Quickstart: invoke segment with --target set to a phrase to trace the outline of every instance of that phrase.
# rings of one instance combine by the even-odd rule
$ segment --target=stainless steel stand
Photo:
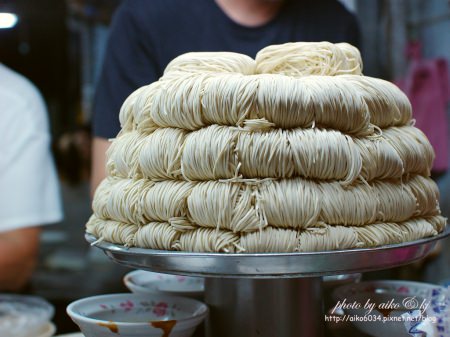
[[[206,302],[210,308],[210,316],[207,322],[207,337],[323,337],[323,317],[320,276],[385,269],[410,263],[425,257],[432,249],[438,240],[450,235],[450,228],[444,232],[434,237],[406,243],[367,249],[298,253],[225,254],[217,253],[199,253],[164,251],[126,247],[104,242],[96,242],[96,238],[87,234],[86,239],[105,252],[113,261],[130,267],[158,272],[206,277]]]
[[[205,300],[210,309],[210,315],[206,325],[207,337],[254,336],[268,337],[283,336],[323,336],[323,325],[317,323],[323,321],[323,314],[321,296],[321,278],[285,279],[251,279],[207,278],[205,286],[206,292]]]

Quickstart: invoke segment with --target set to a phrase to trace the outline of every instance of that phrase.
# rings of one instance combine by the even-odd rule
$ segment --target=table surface
[[[326,332],[325,336],[328,337],[370,337],[369,336],[362,333],[352,326],[348,324],[336,324],[333,326],[327,326]],[[85,336],[81,333],[71,333],[67,334],[59,335],[53,337],[83,337]]]

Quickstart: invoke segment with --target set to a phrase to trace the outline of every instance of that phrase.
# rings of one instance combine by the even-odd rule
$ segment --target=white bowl
[[[45,337],[53,335],[54,329],[51,332],[53,326],[50,321],[54,313],[54,309],[52,305],[42,298],[34,296],[30,296],[11,294],[0,294],[0,336],[17,337],[26,337],[31,336],[36,337],[45,336]]]
[[[137,294],[160,294],[171,295],[195,298],[202,300],[204,293],[204,278],[200,277],[191,277],[158,273],[139,270],[135,270],[125,275],[124,279],[124,283],[129,290]]]
[[[361,273],[355,273],[351,274],[345,274],[326,276],[322,277],[322,286],[324,306],[325,310],[327,310],[336,303],[333,301],[332,294],[333,290],[340,286],[353,283],[360,282],[362,275]]]
[[[72,303],[67,307],[67,313],[78,326],[86,337],[115,337],[119,335],[125,337],[159,337],[163,336],[178,337],[189,337],[194,333],[195,329],[207,316],[208,308],[204,303],[192,299],[172,296],[158,295],[129,294],[114,294],[95,296],[79,300]]]
[[[381,280],[379,281],[368,281],[341,286],[334,290],[333,295],[336,310],[332,307],[329,313],[344,317],[348,315],[347,321],[350,322],[361,331],[371,336],[380,337],[392,336],[401,337],[410,337],[400,316],[410,310],[424,309],[429,304],[433,289],[443,288],[437,285],[417,282]],[[347,304],[346,308],[336,307],[339,300],[342,305],[343,300]]]
[[[37,331],[31,334],[30,333],[30,337],[49,337],[54,336],[55,330],[56,332],[56,327],[53,323],[49,322],[43,326]]]
[[[361,273],[354,273],[350,274],[341,274],[337,275],[325,276],[322,278],[323,282],[323,286],[327,287],[328,288],[332,288],[346,284],[360,282],[362,275]]]

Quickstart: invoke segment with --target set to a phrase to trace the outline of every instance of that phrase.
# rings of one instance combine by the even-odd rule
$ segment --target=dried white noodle
[[[258,53],[255,60],[237,53],[190,53],[179,56],[170,63],[159,81],[138,89],[125,100],[119,114],[122,129],[108,152],[107,177],[98,187],[93,200],[93,215],[86,225],[86,230],[98,239],[128,246],[165,250],[236,253],[273,252],[298,252],[349,249],[400,243],[435,235],[445,229],[446,219],[440,216],[439,193],[436,185],[429,177],[434,157],[433,149],[424,134],[412,125],[410,101],[396,86],[386,81],[363,76],[361,56],[356,48],[345,43],[333,44],[327,42],[309,43],[302,42],[266,47]]]
[[[230,230],[236,233],[258,231],[269,225],[280,228],[286,227],[300,229],[320,226],[320,222],[331,225],[360,226],[378,222],[403,222],[414,216],[428,216],[440,214],[437,202],[438,193],[436,185],[431,179],[415,176],[402,183],[386,181],[377,181],[370,184],[362,183],[349,187],[344,187],[337,182],[316,182],[299,178],[289,179],[258,181],[210,181],[198,183],[179,181],[166,181],[156,182],[144,179],[107,179],[98,188],[94,204],[94,212],[103,218],[137,224],[144,224],[148,222],[168,222],[179,230],[188,230],[198,226]]]
[[[284,130],[267,127],[261,131],[255,131],[223,126],[213,125],[194,132],[187,133],[181,129],[167,128],[159,129],[146,136],[136,131],[121,134],[113,143],[109,151],[108,169],[109,175],[127,178],[136,178],[143,177],[156,180],[170,179],[203,180],[231,179],[239,176],[247,179],[260,178],[281,178],[302,177],[325,180],[338,180],[345,185],[352,184],[359,178],[369,181],[376,179],[399,178],[404,174],[417,173],[425,175],[430,171],[434,155],[428,140],[411,126],[395,127],[384,130],[382,135],[368,138],[352,137],[336,131],[317,128]],[[251,128],[257,128],[255,123]]]
[[[175,242],[179,239],[181,232],[176,231],[174,228],[167,223],[162,223],[152,222],[143,226],[139,226],[136,233],[134,240],[135,245],[139,247],[145,248],[149,248],[161,250],[169,250],[174,249]]]
[[[287,43],[280,45],[273,45],[265,48],[258,52],[256,56],[256,69],[257,73],[274,73],[287,75],[297,77],[311,75],[333,75],[352,74],[361,75],[362,71],[362,63],[360,54],[357,48],[345,43],[334,44],[327,42],[301,42],[299,43]]]
[[[156,180],[175,179],[179,178],[181,175],[181,153],[186,135],[185,131],[180,129],[164,128],[162,129],[158,129],[145,138],[145,140],[142,145],[142,149],[139,153],[139,158],[140,170],[145,178],[148,178]]]
[[[435,235],[445,226],[445,219],[441,216],[432,216],[434,217],[415,218],[399,223],[375,223],[370,225],[354,227],[334,226],[323,224],[319,227],[297,230],[272,227],[267,227],[261,231],[238,234],[225,230],[220,230],[205,228],[199,228],[186,231],[177,231],[167,223],[151,223],[139,227],[113,221],[100,221],[93,216],[87,226],[89,233],[98,235],[101,239],[116,243],[127,245],[135,244],[141,247],[155,249],[178,250],[202,252],[224,252],[228,253],[237,252],[253,253],[274,252],[301,252],[372,247],[416,240],[425,237]]]
[[[181,73],[185,72],[190,73],[205,73],[209,72],[214,73],[239,73],[247,75],[253,74],[255,71],[255,61],[251,58],[243,54],[228,52],[190,52],[177,57],[170,62],[163,73],[167,76],[170,72]]]

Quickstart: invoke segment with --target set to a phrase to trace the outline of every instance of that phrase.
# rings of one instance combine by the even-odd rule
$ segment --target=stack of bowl
[[[55,331],[55,325],[51,322],[54,312],[53,306],[45,300],[39,297],[8,294],[0,294],[0,336],[17,337],[50,337],[54,335]]]
[[[146,271],[136,270],[125,275],[124,282],[128,289],[132,292],[138,294],[157,294],[170,295],[194,298],[202,301],[204,297],[204,278],[198,277],[192,277],[176,275],[172,275]]]
[[[199,300],[203,299],[204,283],[203,278],[196,278],[163,274],[141,271],[134,271],[124,276],[124,283],[133,293],[102,295],[81,299],[70,304],[67,308],[67,313],[79,327],[85,337],[117,337],[118,335],[126,337],[189,337],[193,335],[196,329],[203,321],[209,312],[207,306]]]

